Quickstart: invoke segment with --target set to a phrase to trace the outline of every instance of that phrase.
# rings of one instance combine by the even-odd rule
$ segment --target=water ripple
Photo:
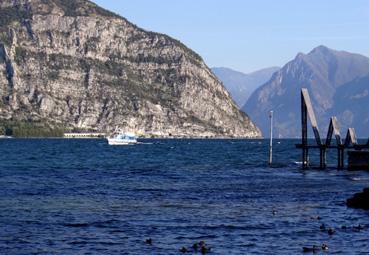
[[[303,246],[329,244],[329,254],[368,254],[369,212],[347,208],[344,200],[369,185],[369,173],[338,171],[331,167],[324,171],[316,169],[303,171],[294,163],[300,160],[300,152],[293,147],[297,141],[284,140],[274,146],[275,163],[271,169],[266,165],[268,143],[262,140],[145,140],[136,146],[109,147],[101,140],[42,140],[10,139],[0,141],[0,247],[1,254],[177,254],[182,246],[190,247],[196,242],[205,241],[212,249],[212,254],[300,254]],[[336,230],[332,236],[319,228],[322,224]],[[328,154],[328,165],[334,166],[336,154]],[[151,245],[145,241],[150,238]]]

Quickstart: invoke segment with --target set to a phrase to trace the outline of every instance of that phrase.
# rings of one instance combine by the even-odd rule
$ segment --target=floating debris
[[[321,220],[322,218],[318,215],[314,216],[311,216],[310,219],[315,220]]]
[[[148,239],[146,239],[145,242],[146,244],[151,245],[152,245],[152,239],[150,238]]]
[[[184,253],[191,252],[202,252],[200,253],[205,254],[211,252],[212,248],[206,244],[206,242],[202,240],[203,241],[192,243],[194,244],[190,247],[192,248],[188,248],[184,246],[180,249],[180,252]]]
[[[327,251],[329,248],[327,244],[322,244],[321,246],[315,245],[314,245],[311,247],[303,247],[303,252],[307,253],[309,252],[316,253],[322,250],[325,251]]]
[[[328,245],[324,244],[322,244],[322,248],[321,246],[322,250],[327,251],[329,249]]]
[[[182,247],[179,251],[183,253],[187,253],[188,251],[188,249],[186,247]]]
[[[329,228],[327,233],[330,235],[336,234],[334,233],[336,232],[334,228]]]
[[[308,252],[312,252],[314,253],[320,251],[321,249],[319,246],[315,245],[312,246],[314,247],[303,247],[303,252],[307,253]]]
[[[211,247],[202,246],[201,249],[201,253],[204,254],[205,254],[211,251]]]
[[[364,229],[364,226],[363,226],[359,224],[358,226],[355,226],[352,228],[359,231]]]

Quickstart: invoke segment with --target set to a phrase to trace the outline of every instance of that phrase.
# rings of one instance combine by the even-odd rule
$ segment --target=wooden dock
[[[321,169],[325,169],[327,167],[326,160],[327,149],[333,149],[337,151],[337,168],[342,170],[345,166],[345,150],[347,150],[349,159],[348,164],[348,169],[369,169],[369,141],[365,144],[358,144],[354,128],[349,128],[344,141],[341,137],[340,131],[337,119],[335,116],[331,117],[327,135],[325,142],[322,141],[319,130],[318,125],[312,105],[310,97],[307,89],[303,88],[301,91],[301,117],[302,133],[301,144],[297,144],[295,148],[302,149],[302,165],[304,169],[308,168],[310,164],[309,159],[309,151],[314,149],[319,150],[320,160],[319,165]],[[315,140],[315,144],[311,145],[308,144],[308,118],[313,130]],[[333,134],[335,138],[335,143],[332,143]]]

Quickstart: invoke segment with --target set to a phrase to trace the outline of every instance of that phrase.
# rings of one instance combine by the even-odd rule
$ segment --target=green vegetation
[[[80,5],[80,1],[78,0],[53,0],[63,11],[66,17],[67,16],[75,17],[78,16],[82,16],[78,9],[79,9]],[[46,4],[51,1],[44,0],[43,2]]]
[[[79,62],[80,67],[85,71],[89,71],[92,67],[96,70],[101,73],[108,74],[115,77],[121,77],[124,73],[128,71],[129,69],[125,64],[114,61],[113,60],[101,61],[97,59],[87,58],[81,58]]]
[[[134,36],[128,39],[128,43],[135,42],[145,38],[147,33],[151,38],[157,37],[163,37],[170,42],[181,48],[185,52],[194,57],[194,60],[198,62],[203,62],[202,57],[178,40],[175,39],[167,35],[148,31],[138,27],[134,24],[128,21],[123,17],[112,12],[102,8],[95,4],[90,1],[74,0],[53,0],[58,6],[62,8],[66,16],[86,16],[92,14],[94,14],[106,17],[112,17],[121,19],[125,21],[141,32],[144,32],[145,34],[139,33],[135,33]],[[96,42],[92,41],[90,45],[90,43],[86,46],[89,50],[94,48]]]
[[[48,74],[48,78],[53,81],[57,80],[59,77],[59,72],[57,71],[50,71]]]
[[[24,19],[28,19],[31,18],[32,14],[22,9],[18,6],[17,7],[13,7],[3,8],[0,9],[0,27],[4,27],[8,26],[15,21],[20,21]]]
[[[94,3],[90,2],[90,6],[96,11],[96,14],[107,17],[123,18],[121,16],[117,14],[105,9],[100,7]]]
[[[96,52],[97,50],[97,46],[100,41],[100,39],[96,37],[90,37],[92,38],[88,38],[85,44],[85,53],[90,52],[88,51]]]
[[[50,4],[50,2],[53,2],[59,6],[63,11],[66,17],[67,16],[73,17],[80,16],[87,16],[93,14],[102,15],[100,16],[109,17],[119,17],[120,19],[120,16],[114,13],[104,9],[98,6],[90,1],[82,0],[43,0],[41,1],[45,4]]]
[[[40,122],[24,121],[12,121],[2,120],[0,123],[0,135],[7,135],[21,138],[28,138],[51,137],[63,137],[66,128],[58,127],[52,127],[46,124]]]
[[[151,55],[144,56],[144,54],[139,54],[135,57],[133,57],[129,58],[130,62],[143,63],[150,63],[165,64],[170,64],[174,62],[175,61],[171,61],[160,55],[156,57]]]
[[[49,54],[47,59],[46,54],[45,57],[45,61],[47,61],[48,68],[51,70],[56,70],[67,69],[72,67],[75,66],[76,62],[76,59],[73,57],[67,55],[59,54]]]
[[[15,58],[14,58],[16,63],[18,64],[16,65],[20,65],[25,62],[27,57],[27,53],[25,49],[21,47],[16,47],[15,50]]]
[[[26,62],[27,59],[33,58],[41,63],[42,63],[46,62],[47,54],[41,51],[38,52],[34,52],[30,51],[25,48],[17,46],[15,49],[15,58],[14,56],[15,62],[19,65],[20,65],[25,62]]]
[[[11,41],[7,33],[6,32],[2,32],[1,34],[0,32],[0,43],[3,43],[5,45],[10,45],[11,43]]]
[[[147,33],[148,33],[149,36],[154,37],[156,36],[163,37],[167,40],[174,44],[180,48],[185,52],[193,56],[195,60],[201,62],[203,61],[201,56],[189,48],[181,42],[180,41],[169,36],[168,35],[154,32],[142,30],[144,31]]]
[[[74,127],[76,128],[72,128],[65,130],[67,133],[92,133],[101,132],[101,130],[99,130],[91,128],[80,128]]]

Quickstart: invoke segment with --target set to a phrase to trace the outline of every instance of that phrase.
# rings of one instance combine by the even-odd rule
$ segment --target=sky
[[[147,30],[167,34],[179,40],[202,56],[209,67],[226,67],[247,73],[273,66],[282,66],[292,59],[300,52],[307,53],[319,45],[324,45],[332,49],[349,51],[369,56],[369,0],[363,0],[203,0],[92,0],[97,4],[122,16],[138,26]]]

